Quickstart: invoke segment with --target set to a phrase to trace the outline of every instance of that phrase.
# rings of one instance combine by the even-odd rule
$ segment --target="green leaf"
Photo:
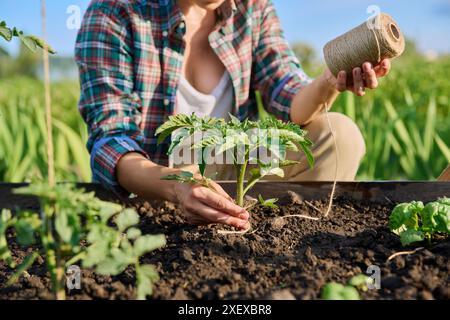
[[[430,203],[425,206],[425,207],[421,214],[422,224],[422,230],[426,232],[432,232],[436,229],[437,225],[436,217],[437,217],[439,210],[439,204],[437,203]]]
[[[444,198],[439,199],[437,202],[441,204],[443,204],[449,206],[450,206],[450,198],[448,198],[444,197]]]
[[[6,232],[13,222],[14,222],[12,218],[11,212],[8,210],[3,209],[1,212],[0,217],[0,261],[4,261],[7,263],[9,267],[13,268],[15,267],[15,263],[12,258],[12,255],[9,249],[8,244],[6,237]]]
[[[13,34],[12,35],[12,30],[5,26],[0,26],[0,36],[4,38],[7,41],[11,41]]]
[[[161,177],[161,180],[168,181],[183,181],[183,178],[181,176],[175,175],[169,175]]]
[[[45,41],[38,37],[33,35],[30,35],[26,37],[35,42],[36,46],[40,47],[42,49],[47,49],[48,52],[52,54],[56,54],[56,51],[48,44]]]
[[[139,223],[139,216],[134,209],[126,209],[118,215],[115,221],[116,224],[120,232],[124,232],[126,229]]]
[[[157,272],[154,266],[148,265],[143,265],[136,268],[137,286],[137,300],[145,300],[147,296],[151,296],[153,292],[152,287],[154,282],[158,281],[159,277]]]
[[[295,165],[300,163],[298,161],[290,160],[284,160],[280,161],[280,167],[285,167]]]
[[[135,240],[134,245],[134,254],[138,257],[144,254],[160,248],[161,248],[166,245],[166,240],[164,235],[144,235],[146,236],[142,236]]]
[[[142,234],[142,233],[139,229],[135,228],[129,228],[127,231],[127,238],[133,240],[141,236]]]
[[[262,177],[267,176],[272,176],[274,175],[283,178],[284,176],[284,171],[282,168],[278,167],[277,166],[273,167],[274,164],[264,165],[260,164],[261,167],[260,172],[260,173]]]
[[[447,205],[447,200],[441,199],[436,202],[433,202],[426,205],[422,215],[423,231],[428,232],[433,232],[450,233],[450,205]]]
[[[332,282],[333,283],[330,283],[326,284],[322,290],[321,298],[324,300],[360,300],[360,297],[358,292],[354,287],[350,286],[345,286],[341,284]]]
[[[206,169],[206,163],[203,162],[198,165],[200,173],[203,177],[204,177]]]
[[[233,114],[229,113],[229,115],[231,123],[232,124],[237,127],[239,127],[241,125],[241,121],[236,117]]]
[[[314,157],[312,152],[310,148],[306,145],[302,143],[300,146],[306,157],[310,168],[313,168],[315,163]]]
[[[99,203],[100,207],[98,213],[102,221],[102,222],[106,223],[111,217],[121,211],[122,211],[123,207],[121,205],[114,203],[110,202],[100,201]]]
[[[31,219],[21,219],[17,220],[14,226],[16,231],[17,237],[17,241],[23,246],[27,246],[33,244],[34,244],[35,240],[35,234],[34,236],[35,228],[35,224],[34,226],[30,220]]]
[[[26,257],[23,261],[16,269],[14,273],[8,280],[6,284],[7,287],[12,285],[17,282],[20,277],[27,269],[31,267],[39,255],[39,253],[35,252],[32,253],[32,254]]]
[[[389,219],[389,227],[391,231],[399,235],[402,231],[406,229],[410,229],[417,230],[419,226],[418,224],[419,220],[419,215],[422,211],[424,207],[423,203],[414,201],[410,203],[405,203],[397,205],[392,212]]]
[[[24,34],[19,33],[19,37],[22,42],[28,49],[34,53],[35,52],[36,52],[38,46],[37,45],[35,41],[29,37],[27,36],[22,35]]]
[[[190,172],[182,171],[179,176],[175,174],[162,177],[161,180],[168,181],[176,181],[186,183],[192,182],[194,178],[194,174]]]
[[[368,291],[368,286],[372,284],[373,283],[373,279],[364,274],[360,274],[355,276],[350,279],[348,284],[351,286],[355,287],[363,291]]]
[[[105,275],[117,275],[121,273],[130,265],[135,263],[136,258],[133,254],[131,246],[126,246],[119,248],[112,248],[106,258],[98,262],[96,268],[96,272]]]
[[[102,261],[107,257],[108,252],[110,248],[110,244],[108,242],[104,241],[99,241],[97,242],[92,244],[88,247],[86,251],[86,255],[82,262],[83,266],[83,267],[90,268],[96,265]]]
[[[186,171],[182,171],[180,174],[181,177],[189,179],[194,178],[194,174],[192,172]]]
[[[69,224],[69,219],[66,212],[65,211],[61,211],[57,213],[55,220],[55,229],[58,233],[58,234],[62,241],[66,242],[64,243],[69,243],[71,240],[73,234],[73,230]]]
[[[184,128],[180,128],[175,134],[172,140],[168,150],[168,155],[171,155],[177,146],[183,143],[186,139],[190,139],[191,137],[190,131]]]
[[[425,236],[423,232],[421,231],[409,229],[405,231],[404,230],[401,234],[400,232],[400,239],[403,246],[406,246],[411,244],[414,243],[423,241],[425,238]]]
[[[186,115],[182,114],[177,114],[179,115],[170,116],[168,120],[162,125],[157,129],[155,135],[158,136],[157,143],[160,144],[176,130],[178,129],[185,128],[193,127],[194,122],[198,122],[198,118],[194,115],[190,117]]]
[[[275,203],[280,199],[275,198],[264,200],[261,194],[259,194],[258,197],[259,203],[264,207],[276,209],[274,208],[278,208],[278,207]]]

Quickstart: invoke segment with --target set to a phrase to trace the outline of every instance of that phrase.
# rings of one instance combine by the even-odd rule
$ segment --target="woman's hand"
[[[215,182],[210,183],[211,188],[207,188],[200,185],[184,184],[179,184],[175,185],[175,191],[178,202],[185,214],[186,219],[190,223],[199,225],[216,224],[223,224],[244,230],[248,228],[249,213],[244,209],[234,203],[231,197]]]
[[[378,79],[387,75],[392,67],[389,59],[383,59],[378,65],[374,67],[368,62],[364,63],[361,68],[357,68],[353,69],[353,77],[352,81],[348,81],[348,77],[345,71],[340,71],[336,79],[328,69],[324,72],[324,76],[330,85],[331,84],[338,92],[350,91],[359,96],[365,96],[365,88],[374,89],[378,88]]]

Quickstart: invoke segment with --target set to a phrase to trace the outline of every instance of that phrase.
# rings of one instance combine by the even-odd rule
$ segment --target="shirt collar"
[[[159,0],[160,5],[167,18],[167,29],[170,33],[175,32],[180,23],[183,22],[183,15],[180,9],[175,0]],[[226,0],[216,11],[218,18],[218,24],[223,26],[234,14],[237,9],[236,5],[235,0]]]

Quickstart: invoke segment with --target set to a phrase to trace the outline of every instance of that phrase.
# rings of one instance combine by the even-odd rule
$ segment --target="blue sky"
[[[324,44],[331,39],[364,21],[368,16],[366,10],[369,5],[378,5],[382,11],[391,14],[397,21],[407,36],[416,39],[421,49],[425,51],[431,50],[443,53],[450,53],[450,0],[318,0],[314,1],[302,0],[273,0],[277,9],[288,40],[292,41],[302,41],[310,43],[320,52]],[[84,11],[90,0],[47,0],[49,41],[61,55],[72,55],[77,30],[71,30],[67,28],[66,23],[69,15],[66,11],[70,5],[78,5]],[[14,25],[30,33],[40,34],[41,27],[40,16],[40,0],[0,0],[0,20],[6,20],[10,25]],[[17,47],[17,42],[7,46],[13,53]]]

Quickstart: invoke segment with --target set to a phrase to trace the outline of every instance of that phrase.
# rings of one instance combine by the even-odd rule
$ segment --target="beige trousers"
[[[291,181],[332,181],[335,179],[336,161],[336,150],[325,112],[319,116],[312,122],[303,128],[308,131],[309,139],[314,143],[312,150],[315,161],[314,167],[310,169],[305,156],[302,152],[295,153],[289,152],[287,158],[291,160],[299,161],[299,164],[284,168],[285,174],[285,178],[280,178],[271,176],[264,179],[274,181],[280,180]],[[360,130],[350,118],[338,113],[327,113],[336,138],[338,167],[337,178],[338,181],[350,181],[354,180],[358,170],[359,165],[365,153],[365,145],[363,137]],[[236,174],[232,165],[209,165],[206,170],[206,175],[216,174],[214,179],[218,181],[236,180]],[[194,172],[199,172],[196,165],[180,166],[184,170]]]

